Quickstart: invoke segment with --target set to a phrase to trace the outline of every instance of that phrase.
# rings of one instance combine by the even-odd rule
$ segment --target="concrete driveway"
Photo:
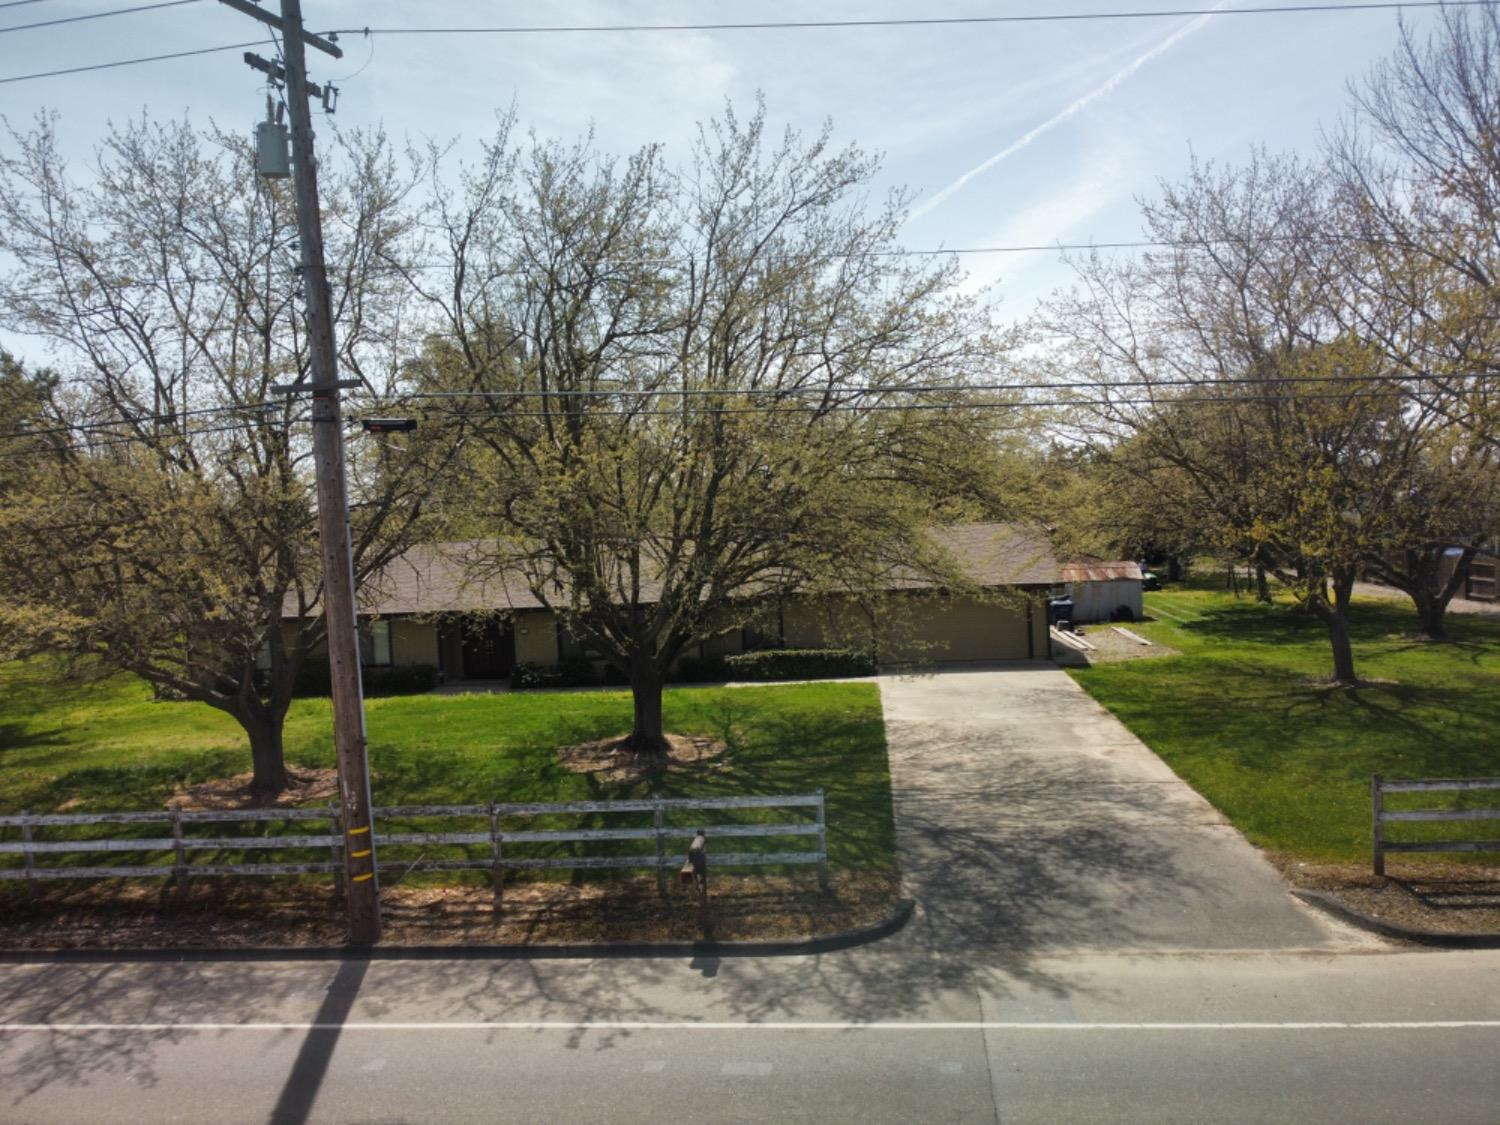
[[[937,952],[971,951],[1291,949],[1329,947],[1339,929],[1290,896],[1281,877],[1227,821],[1065,673],[1049,662],[879,678],[889,743],[900,861],[909,893],[921,906],[913,938]]]

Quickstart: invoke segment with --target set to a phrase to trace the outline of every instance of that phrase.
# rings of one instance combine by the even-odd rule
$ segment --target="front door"
[[[463,629],[463,679],[468,680],[499,680],[509,677],[514,664],[514,635],[510,621],[487,620],[481,623],[471,623]]]

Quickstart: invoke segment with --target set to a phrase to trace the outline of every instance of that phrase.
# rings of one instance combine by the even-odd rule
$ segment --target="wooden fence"
[[[684,864],[687,843],[699,828],[706,830],[712,867],[817,865],[820,887],[827,888],[826,810],[822,789],[808,795],[551,803],[500,803],[465,805],[406,805],[375,808],[377,856],[381,872],[488,870],[498,896],[506,871],[546,869],[654,869],[659,889],[665,892],[668,873]],[[159,877],[331,874],[341,883],[344,866],[340,813],[336,804],[327,809],[281,809],[0,816],[0,829],[19,830],[19,840],[0,840],[0,856],[20,855],[20,865],[0,866],[0,879]],[[650,826],[571,828],[511,828],[504,823],[560,817],[609,817],[618,814],[650,815]],[[266,850],[325,852],[328,858],[260,863],[193,862],[192,852]],[[715,822],[705,815],[727,810],[808,809],[812,817],[773,823]],[[46,858],[90,853],[163,853],[157,862],[84,866],[46,862]],[[609,841],[652,845],[651,849],[606,855],[534,855],[526,851]],[[287,833],[197,835],[185,830],[202,825],[250,825],[276,821],[292,829]],[[721,851],[719,840],[760,839],[808,841],[801,850]],[[108,834],[111,827],[165,825],[170,835],[135,837]],[[440,830],[402,830],[401,821],[469,821]],[[74,839],[38,839],[42,836],[69,829]],[[414,860],[401,853],[420,849]],[[428,859],[434,849],[446,854]]]
[[[1400,822],[1454,823],[1476,821],[1500,821],[1500,808],[1386,810],[1385,794],[1397,792],[1446,792],[1500,790],[1500,778],[1428,780],[1387,780],[1377,773],[1372,777],[1373,855],[1374,874],[1385,875],[1385,855],[1392,852],[1500,852],[1500,839],[1392,842],[1385,839],[1384,825]]]

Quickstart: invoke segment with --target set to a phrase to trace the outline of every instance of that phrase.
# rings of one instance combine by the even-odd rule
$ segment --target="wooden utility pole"
[[[351,943],[372,944],[380,939],[381,923],[357,629],[351,537],[349,526],[340,398],[331,303],[325,264],[305,50],[307,42],[338,57],[339,48],[303,30],[300,0],[281,0],[281,19],[243,0],[223,0],[231,6],[282,30],[287,103],[291,124],[293,174],[310,353],[313,435],[323,573],[323,602],[331,676],[334,734],[341,799]]]

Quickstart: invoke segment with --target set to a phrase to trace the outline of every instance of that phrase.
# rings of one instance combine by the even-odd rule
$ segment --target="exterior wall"
[[[707,656],[728,655],[744,651],[744,639],[743,630],[736,621],[734,626],[721,633],[702,642],[699,646],[702,655]],[[725,624],[729,624],[730,620],[727,616],[724,620]]]
[[[1068,583],[1066,587],[1074,602],[1073,620],[1082,623],[1108,621],[1119,606],[1124,605],[1129,607],[1135,619],[1139,620],[1143,613],[1142,584],[1139,580],[1117,580]]]
[[[782,642],[789,648],[869,648],[871,639],[871,629],[858,605],[831,600],[788,599],[781,609]]]
[[[393,665],[406,666],[424,664],[436,667],[439,663],[437,626],[433,623],[418,621],[406,618],[391,618],[391,653]]]
[[[517,663],[529,663],[546,666],[556,665],[559,660],[559,645],[556,618],[550,611],[537,610],[533,611],[517,611],[514,621],[515,655]]]

